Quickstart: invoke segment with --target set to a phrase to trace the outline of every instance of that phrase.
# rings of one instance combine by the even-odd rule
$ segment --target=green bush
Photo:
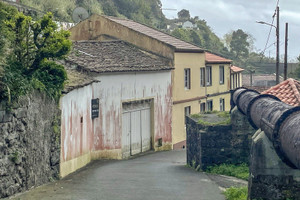
[[[226,198],[226,200],[247,200],[248,192],[248,188],[246,187],[231,187],[225,190],[224,194]]]
[[[36,70],[32,77],[36,78],[36,80],[40,81],[41,84],[36,88],[34,89],[46,88],[46,93],[55,98],[55,99],[59,99],[59,98],[64,87],[64,83],[67,79],[67,75],[65,70],[63,66],[59,65],[52,61],[46,61],[41,64],[41,65],[40,69]]]
[[[224,164],[212,166],[209,166],[205,171],[209,173],[218,174],[224,175],[231,176],[245,180],[248,180],[249,174],[249,168],[247,164],[244,163],[240,165],[226,164]]]

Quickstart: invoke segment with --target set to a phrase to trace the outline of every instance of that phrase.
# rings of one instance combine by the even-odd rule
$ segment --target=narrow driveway
[[[195,171],[185,166],[186,162],[186,151],[180,151],[175,151],[151,153],[133,159],[120,161],[98,161],[94,162],[83,169],[57,182],[40,187],[23,194],[15,197],[14,199],[43,200],[53,199],[58,200],[151,200],[155,199],[160,200],[225,200],[219,187],[206,175]]]

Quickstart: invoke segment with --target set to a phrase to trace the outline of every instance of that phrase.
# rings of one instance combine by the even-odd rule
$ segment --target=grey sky
[[[186,9],[189,10],[192,17],[197,16],[201,19],[206,20],[208,24],[216,34],[220,37],[232,30],[236,30],[240,28],[246,32],[251,34],[256,40],[254,44],[258,52],[259,51],[263,50],[265,46],[270,28],[269,26],[256,23],[256,21],[262,21],[270,23],[272,22],[272,16],[274,13],[276,6],[277,0],[196,0],[161,0],[163,8],[174,8],[178,10],[176,11],[163,10],[163,11],[167,18],[173,18],[177,17],[177,13],[182,9]],[[289,22],[289,60],[295,59],[300,53],[300,4],[299,0],[280,0],[279,7],[280,5],[280,51],[281,57],[284,53],[284,45],[285,23]],[[275,57],[276,49],[275,44],[271,45],[276,41],[275,31],[273,28],[269,43],[270,48],[266,50],[265,56]],[[277,23],[274,20],[274,25]]]

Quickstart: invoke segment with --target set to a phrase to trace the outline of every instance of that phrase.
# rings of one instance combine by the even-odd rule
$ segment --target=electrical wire
[[[266,50],[271,47],[268,47],[268,45],[270,38],[270,34],[271,36],[272,28],[275,26],[273,26],[275,18],[275,17],[277,14],[277,8],[279,5],[279,0],[277,0],[277,2],[276,6],[275,11],[272,17],[272,26],[270,26],[270,29],[267,39],[264,50],[261,52],[262,57],[261,58],[260,63],[262,60]],[[271,46],[273,45],[272,43]]]

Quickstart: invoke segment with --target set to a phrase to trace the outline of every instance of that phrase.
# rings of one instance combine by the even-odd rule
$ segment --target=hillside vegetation
[[[274,58],[268,58],[263,55],[259,54],[254,51],[255,47],[253,45],[255,39],[249,34],[240,29],[231,31],[222,38],[219,38],[212,30],[205,20],[201,19],[197,16],[192,17],[187,9],[182,9],[177,13],[178,18],[172,20],[165,18],[162,12],[162,4],[160,0],[62,0],[21,0],[21,3],[45,12],[52,12],[56,20],[72,22],[72,13],[75,8],[79,6],[84,7],[91,14],[101,14],[130,19],[164,31],[178,38],[196,45],[204,49],[211,51],[224,57],[233,60],[233,64],[246,69],[258,69],[257,63],[275,63]],[[174,30],[167,29],[167,25],[172,25],[185,22],[186,21],[191,21],[196,27],[192,29],[185,29],[180,26],[176,26]],[[275,73],[272,71],[266,71],[265,69],[256,71],[262,71],[266,73]]]
[[[102,14],[112,16],[121,17],[125,17],[155,27],[159,26],[160,22],[165,20],[164,16],[161,11],[161,4],[160,0],[102,0],[44,0],[21,0],[21,3],[35,8],[42,11],[47,12],[52,12],[57,19],[63,21],[72,22],[72,13],[75,8],[79,6],[84,7],[91,14]]]

